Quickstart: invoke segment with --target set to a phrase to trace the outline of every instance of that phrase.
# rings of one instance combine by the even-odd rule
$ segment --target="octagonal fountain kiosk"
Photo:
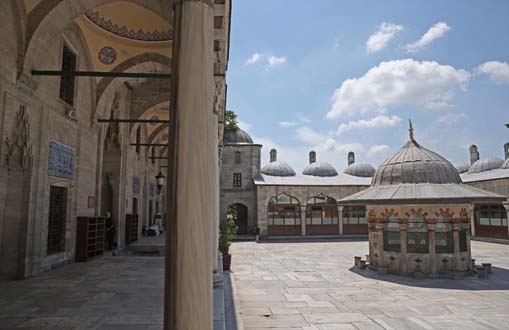
[[[369,188],[338,201],[341,206],[358,205],[366,205],[369,228],[369,266],[381,273],[435,277],[448,276],[461,277],[472,270],[470,239],[470,206],[474,203],[506,201],[506,197],[492,193],[463,184],[456,168],[442,156],[421,146],[414,138],[412,125],[410,121],[409,141],[395,154],[387,159],[376,171]]]

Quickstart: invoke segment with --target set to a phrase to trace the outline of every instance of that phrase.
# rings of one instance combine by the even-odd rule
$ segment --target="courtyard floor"
[[[364,256],[368,251],[367,241],[342,241],[323,242],[291,242],[269,241],[260,243],[248,242],[237,242],[232,245],[232,273],[236,312],[245,330],[282,329],[412,329],[442,329],[452,330],[509,329],[509,245],[472,241],[473,258],[479,262],[492,262],[494,272],[485,279],[470,277],[462,280],[428,279],[420,280],[389,275],[381,276],[372,271],[350,270],[354,256]]]

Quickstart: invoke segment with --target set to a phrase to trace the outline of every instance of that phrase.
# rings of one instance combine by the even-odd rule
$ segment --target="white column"
[[[165,329],[179,330],[190,329],[213,329],[212,276],[213,263],[211,223],[215,222],[214,205],[216,198],[211,192],[216,184],[216,177],[213,173],[217,166],[217,159],[211,151],[211,140],[218,137],[212,126],[213,118],[213,13],[212,2],[201,0],[180,0],[175,3],[172,75],[170,118],[170,132],[168,160],[168,212],[167,249],[165,265]]]
[[[338,221],[339,231],[339,235],[343,235],[343,212],[342,212],[344,207],[342,206],[338,206]]]
[[[471,226],[471,237],[476,236],[475,227],[475,206],[472,202],[469,207],[469,214]]]
[[[301,236],[306,236],[306,208],[308,207],[300,205],[301,224]]]
[[[502,204],[506,210],[507,214],[508,230],[508,239],[509,237],[509,201],[505,202],[502,202]]]

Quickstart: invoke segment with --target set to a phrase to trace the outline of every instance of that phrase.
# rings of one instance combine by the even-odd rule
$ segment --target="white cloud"
[[[328,138],[324,135],[315,131],[307,126],[303,126],[296,129],[296,135],[299,140],[310,145],[314,144],[315,145],[322,143]]]
[[[283,122],[279,122],[279,126],[284,128],[293,127],[298,125],[299,124],[295,122],[281,121]]]
[[[442,123],[443,124],[450,125],[457,122],[462,119],[467,117],[465,113],[461,113],[451,112],[449,113],[448,113],[439,117],[438,122]]]
[[[509,63],[507,62],[489,61],[482,64],[476,68],[475,72],[478,74],[484,74],[489,75],[491,80],[498,84],[509,84]]]
[[[382,154],[387,154],[390,149],[391,148],[387,145],[383,144],[384,145],[375,145],[369,148],[368,153],[369,156],[377,155]]]
[[[470,73],[462,69],[457,69],[448,65],[442,65],[434,61],[416,61],[412,59],[404,59],[382,62],[377,66],[370,69],[364,76],[345,80],[335,92],[332,98],[332,104],[326,118],[332,119],[345,115],[361,114],[370,112],[385,113],[387,107],[395,106],[410,105],[425,107],[431,103],[437,104],[442,101],[450,101],[452,91],[456,89],[465,89],[465,85],[470,78]]]
[[[341,124],[337,130],[337,134],[340,134],[344,132],[349,131],[353,129],[368,128],[372,128],[393,127],[399,125],[401,121],[401,117],[395,116],[389,117],[385,115],[380,115],[368,120],[363,119],[355,121],[349,121],[351,122]]]
[[[311,120],[305,116],[301,114],[297,114],[297,119],[302,123],[311,123]]]
[[[370,36],[367,41],[366,44],[367,53],[374,53],[380,51],[386,47],[395,37],[399,32],[403,31],[403,26],[392,23],[383,22],[379,27],[378,31],[377,31]]]
[[[254,64],[259,62],[264,56],[264,55],[257,52],[256,52],[250,57],[249,57],[245,64],[248,65]]]
[[[249,132],[251,130],[252,126],[251,124],[240,120],[237,120],[237,124],[239,128],[247,132]]]
[[[408,52],[413,53],[417,52],[425,48],[437,39],[443,37],[450,29],[447,23],[443,22],[439,22],[434,25],[417,41],[413,43],[405,45],[405,48]]]
[[[272,68],[283,64],[286,63],[287,59],[285,56],[281,56],[281,57],[270,55],[272,56],[267,57],[268,64],[268,68]]]
[[[257,52],[256,52],[253,54],[246,60],[245,65],[251,65],[259,63],[263,62],[262,61],[266,63],[266,68],[269,69],[279,66],[287,62],[287,57],[285,56],[279,56],[269,55]]]

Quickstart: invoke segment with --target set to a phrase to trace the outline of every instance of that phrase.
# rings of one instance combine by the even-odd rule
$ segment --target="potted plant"
[[[229,250],[231,243],[232,238],[236,233],[238,228],[233,218],[229,218],[227,221],[220,224],[219,245],[219,249],[222,254],[223,258],[223,270],[230,270],[231,262],[231,255],[229,254]]]

